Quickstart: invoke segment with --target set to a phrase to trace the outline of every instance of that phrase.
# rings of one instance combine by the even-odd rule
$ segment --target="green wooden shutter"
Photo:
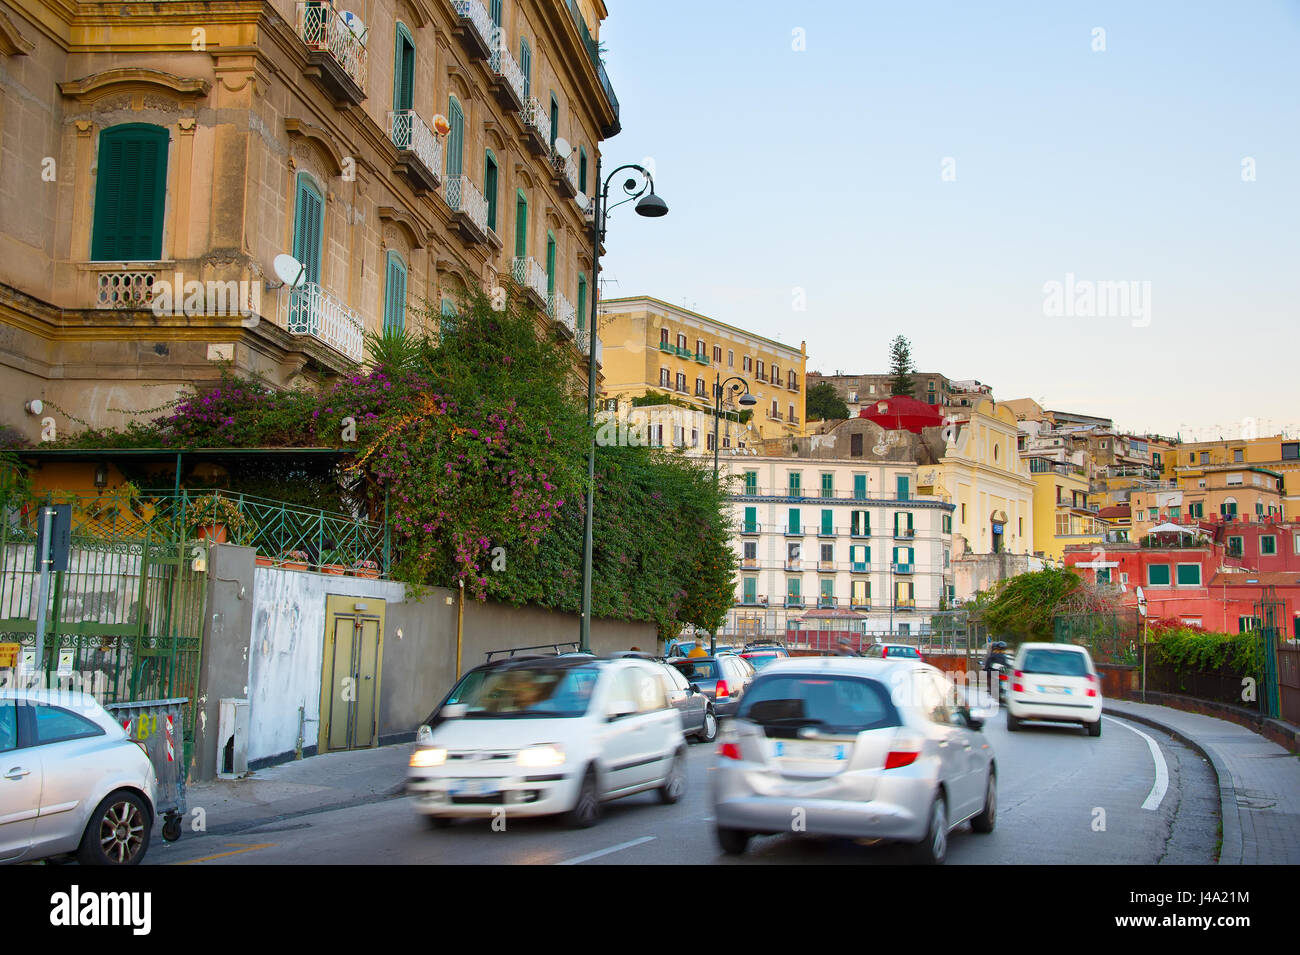
[[[587,187],[588,164],[587,155],[584,147],[579,146],[579,191],[585,195]]]
[[[526,105],[531,95],[531,50],[526,39],[521,37],[520,46],[519,64],[523,78],[523,98]]]
[[[550,144],[553,148],[558,136],[559,116],[559,105],[553,92],[550,96]]]
[[[494,232],[498,231],[497,217],[498,168],[494,155],[491,150],[487,150],[485,154],[484,167],[484,192],[487,205],[487,225]]]
[[[752,604],[756,602],[756,584],[757,582],[755,578],[744,578],[744,602],[747,604]]]
[[[757,528],[756,511],[756,507],[746,507],[744,513],[744,528],[745,532],[750,533],[756,532]]]
[[[798,533],[801,531],[800,512],[798,508],[789,508],[789,528],[792,533]]]
[[[493,24],[499,28],[502,26],[502,0],[490,0],[490,14]]]
[[[100,135],[91,256],[93,260],[152,261],[161,259],[169,133],[165,128],[148,124],[126,124],[104,130]]]
[[[548,298],[554,294],[555,284],[556,250],[556,243],[553,235],[548,229],[547,238],[546,261],[547,283]]]
[[[449,98],[448,117],[450,129],[447,139],[446,172],[449,179],[462,176],[463,166],[464,120],[463,110],[455,96]]]
[[[833,534],[833,511],[829,509],[823,509],[821,513],[821,530],[822,534],[827,535]]]
[[[523,257],[527,255],[527,244],[528,216],[527,199],[520,191],[517,195],[516,206],[515,251],[515,257]]]
[[[384,316],[384,332],[399,332],[404,329],[405,319],[407,276],[407,269],[400,256],[394,252],[389,252],[387,258],[387,277]]]
[[[414,41],[404,25],[398,22],[396,29],[394,72],[394,88],[393,107],[396,112],[413,109],[415,53]]]
[[[906,476],[896,476],[897,492],[898,500],[905,501],[909,499],[909,478]]]
[[[297,184],[297,197],[295,205],[295,226],[293,248],[293,256],[305,266],[305,281],[316,284],[320,283],[321,252],[323,228],[323,198],[306,175],[300,175]]]
[[[865,500],[867,496],[867,479],[865,475],[854,475],[854,499]]]
[[[580,331],[585,329],[585,323],[587,300],[587,282],[584,275],[579,275],[578,280],[577,305],[577,327]]]

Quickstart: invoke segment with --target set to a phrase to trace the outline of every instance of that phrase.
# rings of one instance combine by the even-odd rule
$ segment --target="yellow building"
[[[1088,507],[1090,484],[1084,466],[1031,456],[1028,460],[1030,474],[1033,481],[1034,530],[1033,551],[1035,555],[1057,561],[1063,560],[1065,547],[1072,544],[1101,543],[1107,526],[1098,516],[1096,511]]]
[[[796,436],[804,433],[806,344],[795,348],[649,296],[601,300],[599,335],[602,347],[603,396],[622,404],[651,392],[662,393],[692,408],[713,409],[715,386],[733,377],[740,379],[757,400],[748,423],[739,429],[738,440],[751,447],[763,439]],[[735,393],[729,384],[724,390],[726,411],[741,410],[734,402]]]
[[[1275,435],[1269,437],[1201,442],[1182,444],[1164,459],[1166,477],[1177,480],[1179,487],[1195,490],[1199,482],[1205,479],[1204,469],[1243,464],[1276,472],[1282,476],[1281,506],[1285,520],[1294,520],[1300,517],[1300,439]]]
[[[363,333],[408,324],[408,311],[427,300],[448,310],[465,289],[499,289],[532,304],[540,326],[572,341],[574,371],[586,380],[581,355],[592,261],[588,220],[600,140],[619,131],[618,105],[598,52],[604,0],[373,0],[347,8],[325,0],[214,0],[204,3],[112,4],[14,0],[0,17],[0,54],[5,57],[0,102],[0,392],[7,396],[0,423],[32,441],[53,429],[122,425],[131,410],[159,407],[189,386],[215,382],[225,365],[278,386],[320,383],[355,366],[363,356]],[[291,254],[301,267],[299,287],[287,289],[273,266],[278,254]]]

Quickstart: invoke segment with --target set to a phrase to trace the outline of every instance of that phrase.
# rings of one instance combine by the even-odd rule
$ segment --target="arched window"
[[[161,259],[169,135],[167,128],[155,125],[132,123],[109,128],[100,133],[91,254],[92,260],[151,261]]]
[[[492,149],[486,149],[484,160],[484,195],[487,205],[487,226],[494,232],[498,232],[497,211],[498,177],[498,165]]]
[[[294,220],[293,255],[305,268],[304,280],[319,285],[321,278],[321,264],[323,241],[324,202],[322,190],[307,173],[303,172],[297,176]]]
[[[521,188],[517,190],[516,203],[515,244],[515,256],[521,258],[527,256],[528,216],[528,199]]]
[[[414,40],[405,25],[399,22],[396,27],[394,74],[393,109],[397,112],[414,109],[414,87],[415,51]]]
[[[521,37],[520,46],[519,64],[523,79],[523,99],[526,105],[531,95],[531,49],[526,38]]]
[[[383,327],[385,332],[402,332],[405,327],[405,316],[408,269],[401,256],[397,252],[391,251],[387,253],[387,269]]]
[[[455,96],[449,97],[448,118],[450,130],[447,137],[446,170],[447,178],[455,178],[462,175],[463,167],[464,115],[461,105]]]

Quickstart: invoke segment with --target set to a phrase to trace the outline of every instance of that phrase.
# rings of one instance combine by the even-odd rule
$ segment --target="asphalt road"
[[[344,863],[395,864],[888,864],[904,861],[899,847],[790,835],[757,838],[742,858],[725,857],[715,845],[707,776],[717,747],[695,744],[690,751],[688,793],[676,806],[662,806],[652,792],[607,804],[603,820],[593,829],[573,831],[549,819],[507,819],[505,831],[493,831],[488,821],[465,821],[439,832],[431,829],[405,796],[282,820],[232,835],[189,835],[174,845],[155,844],[144,864],[322,865]],[[1218,794],[1212,770],[1197,753],[1146,727],[1105,716],[1102,737],[1090,740],[1078,727],[1037,725],[1009,735],[1001,714],[984,727],[1000,765],[999,815],[995,832],[979,836],[964,824],[950,838],[948,864],[1206,864],[1214,862],[1218,835]]]

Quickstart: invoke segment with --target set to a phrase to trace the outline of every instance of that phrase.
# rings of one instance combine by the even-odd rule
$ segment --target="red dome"
[[[858,417],[869,419],[887,430],[905,430],[919,434],[924,427],[941,427],[945,421],[941,407],[924,403],[912,397],[904,395],[893,395],[873,401],[864,406]]]

